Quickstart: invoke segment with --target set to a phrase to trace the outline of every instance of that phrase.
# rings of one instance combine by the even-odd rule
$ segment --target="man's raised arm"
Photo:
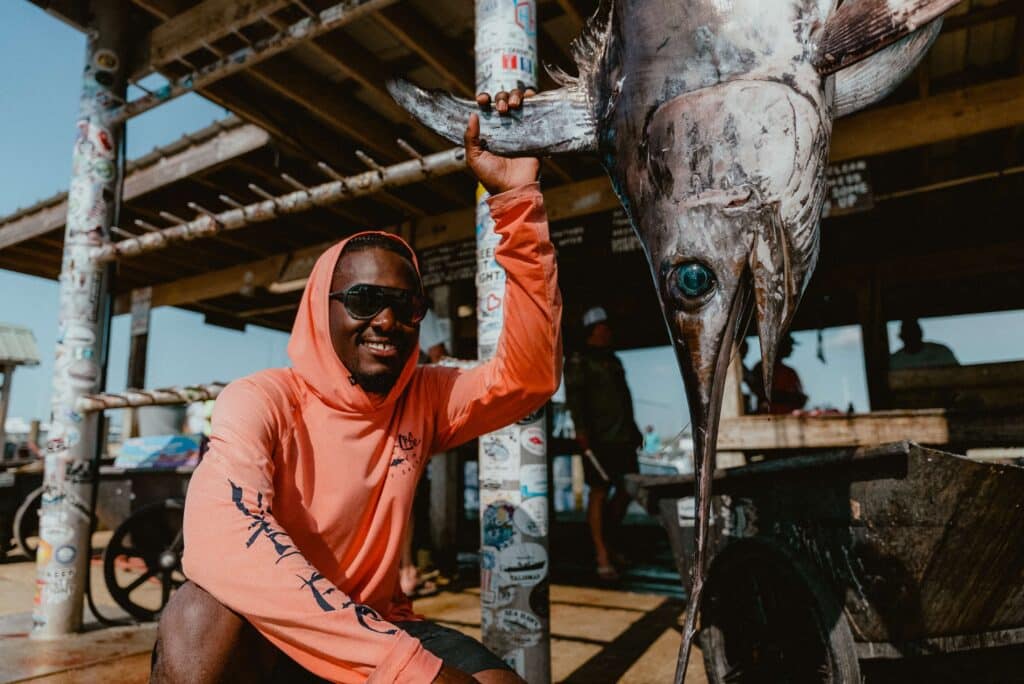
[[[467,127],[465,139],[468,164],[492,196],[488,199],[496,231],[502,237],[494,256],[507,273],[503,305],[504,323],[495,355],[492,359],[473,369],[431,368],[428,376],[439,401],[433,452],[441,451],[516,421],[542,406],[557,389],[561,372],[561,301],[553,246],[550,241],[547,218],[540,189],[536,179],[539,163],[535,158],[508,159],[486,152],[480,145],[478,118],[473,114]]]

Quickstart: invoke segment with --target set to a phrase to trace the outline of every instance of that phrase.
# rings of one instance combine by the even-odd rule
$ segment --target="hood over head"
[[[416,341],[399,377],[386,397],[368,394],[354,380],[349,370],[338,357],[331,340],[328,296],[337,263],[346,244],[355,237],[368,234],[380,235],[393,240],[408,249],[418,278],[421,277],[415,253],[405,240],[396,235],[380,231],[364,231],[355,234],[333,245],[318,258],[308,279],[295,320],[287,350],[294,370],[323,402],[338,410],[361,413],[381,410],[392,406],[408,384],[418,362]]]

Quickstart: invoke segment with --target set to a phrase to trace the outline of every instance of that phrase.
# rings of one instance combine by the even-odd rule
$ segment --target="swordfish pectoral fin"
[[[939,18],[878,52],[838,72],[835,77],[834,117],[838,118],[855,112],[881,100],[893,91],[911,73],[927,52],[939,34],[943,21]]]
[[[533,156],[595,151],[597,146],[596,130],[586,98],[577,90],[570,88],[561,88],[539,94],[524,102],[521,109],[507,115],[499,115],[494,109],[482,109],[473,101],[457,98],[443,92],[428,92],[402,80],[388,81],[387,87],[393,98],[422,123],[450,141],[461,144],[470,113],[480,114],[481,138],[489,151],[509,156]]]
[[[828,75],[850,66],[888,46],[934,20],[960,0],[848,0],[828,18],[818,37],[818,47],[813,64],[822,75]]]

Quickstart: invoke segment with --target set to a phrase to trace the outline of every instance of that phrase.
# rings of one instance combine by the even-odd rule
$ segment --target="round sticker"
[[[541,428],[535,427],[527,427],[522,430],[520,437],[520,442],[526,451],[535,455],[545,455],[546,443],[544,432]]]
[[[546,549],[540,544],[527,542],[503,549],[499,554],[499,563],[504,583],[522,586],[533,586],[546,578],[548,569],[548,555]]]
[[[93,58],[93,62],[95,66],[101,69],[112,71],[116,69],[119,63],[118,57],[116,55],[111,49],[101,49],[96,51]]]
[[[499,501],[488,505],[483,514],[482,520],[484,545],[500,549],[504,548],[510,544],[515,533],[513,524],[514,506],[509,502]]]
[[[59,562],[63,564],[69,564],[74,561],[76,554],[75,548],[69,545],[65,545],[58,548],[53,556]]]
[[[542,625],[539,619],[526,611],[510,608],[499,610],[497,617],[498,626],[509,640],[517,645],[528,646],[539,643],[541,635]]]
[[[516,527],[525,535],[536,537],[546,536],[548,532],[548,503],[546,497],[533,497],[523,501],[516,509],[513,516]]]

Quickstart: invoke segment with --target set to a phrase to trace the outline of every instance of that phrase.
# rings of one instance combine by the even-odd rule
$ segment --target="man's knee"
[[[178,682],[216,682],[222,679],[242,641],[247,629],[251,630],[246,621],[224,606],[206,591],[189,581],[175,592],[162,614],[158,628],[152,663],[151,682],[161,684],[174,684]]]

